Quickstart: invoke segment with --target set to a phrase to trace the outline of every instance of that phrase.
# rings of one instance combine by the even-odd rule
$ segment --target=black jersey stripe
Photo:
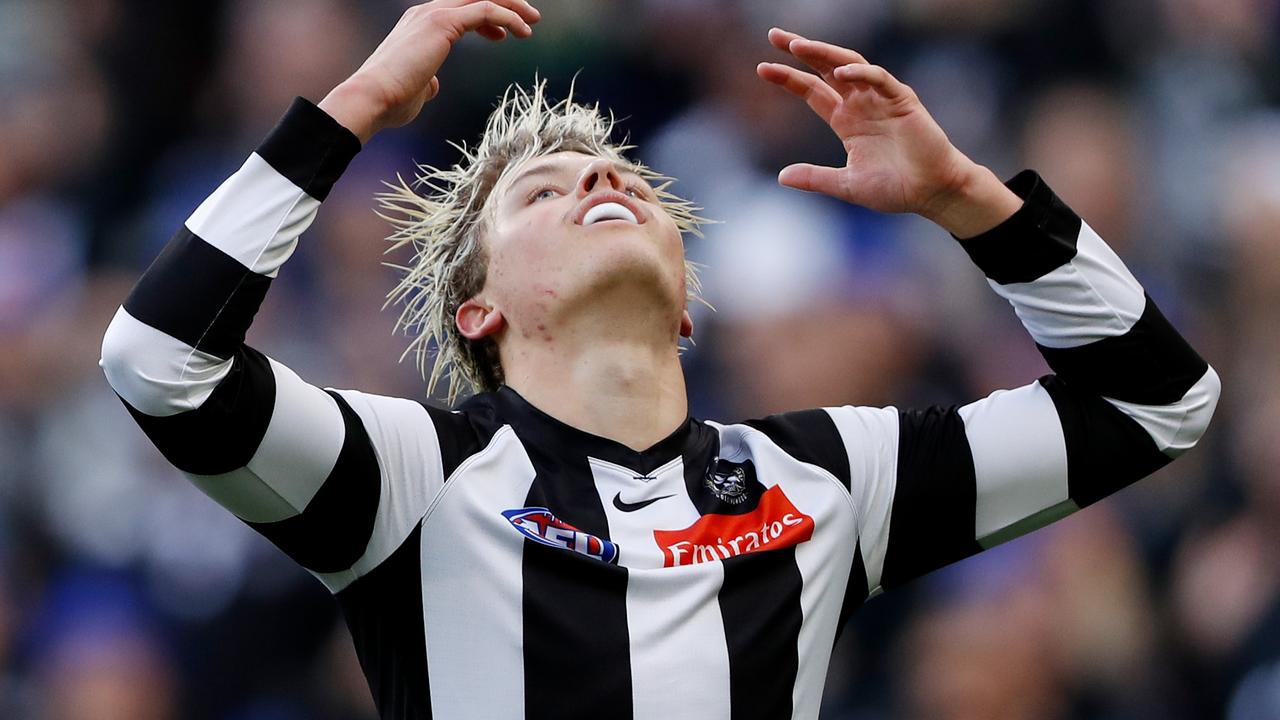
[[[1144,310],[1140,318],[1127,333],[1073,348],[1052,348],[1037,346],[1052,370],[1073,385],[1119,401],[1152,405],[1166,405],[1178,402],[1207,371],[1208,365],[1166,319],[1148,295]]]
[[[606,717],[627,720],[633,716],[629,637],[626,604],[628,569],[558,547],[551,547],[526,539],[522,563],[522,590],[524,679],[527,720],[589,720]],[[554,456],[532,442],[524,444],[537,474],[526,498],[526,507],[546,507],[562,521],[604,540],[609,538],[607,518],[595,487],[586,456]]]
[[[1061,422],[1067,454],[1069,496],[1080,508],[1089,505],[1155,471],[1171,461],[1170,457],[1161,452],[1149,434],[1135,421],[1094,393],[1058,376],[1041,377],[1040,382],[1050,395]]]
[[[799,461],[814,464],[828,471],[848,489],[851,481],[850,465],[845,445],[833,420],[825,410],[813,409],[779,414],[760,419],[744,421],[745,424],[764,433],[785,452]]]
[[[723,560],[724,580],[718,598],[723,620],[730,672],[730,717],[734,720],[765,720],[791,717],[793,696],[798,669],[798,640],[803,617],[801,605],[802,576],[796,563],[795,546],[783,549],[752,553]]]
[[[257,153],[278,172],[312,197],[324,201],[334,184],[361,148],[358,138],[326,113],[304,98],[295,99],[284,116],[259,147]]]
[[[384,562],[336,595],[352,637],[359,661],[371,689],[379,717],[388,720],[428,720],[432,717],[423,616],[421,574],[421,524]]]
[[[189,345],[223,359],[229,358],[244,341],[244,337],[271,283],[271,279],[251,271],[232,257],[198,237],[184,226],[175,235],[141,278],[124,303],[125,310],[136,319]]]
[[[144,432],[166,459],[180,470],[199,475],[218,475],[246,466],[259,447],[272,417],[276,391],[274,374],[265,355],[247,346],[241,346],[228,373],[199,408],[169,416],[157,417],[144,414],[125,402],[126,407]]]
[[[976,540],[976,479],[972,455],[966,436],[964,423],[956,407],[923,409],[899,413],[899,434],[896,483],[889,526],[889,532],[881,584],[888,589],[935,569],[978,552],[980,548]]]
[[[301,514],[275,522],[247,523],[301,565],[315,572],[330,573],[348,569],[363,555],[371,537],[381,494],[380,470],[372,444],[360,418],[340,395],[330,391],[342,415],[345,433],[343,443],[333,468]]]
[[[1077,242],[1082,223],[1080,218],[1060,200],[1034,171],[1023,171],[1008,182],[1007,186],[1024,200],[1022,207],[1003,223],[982,235],[960,241],[960,245],[989,279],[1000,284],[1032,282],[1075,258]]]

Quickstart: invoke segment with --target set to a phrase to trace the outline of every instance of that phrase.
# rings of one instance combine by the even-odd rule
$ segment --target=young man
[[[397,295],[407,303],[403,321],[479,392],[451,413],[412,401],[314,388],[242,341],[267,287],[350,158],[379,129],[408,123],[439,90],[436,71],[461,34],[528,37],[540,15],[524,0],[437,0],[410,10],[368,61],[317,106],[299,99],[248,162],[199,207],[140,281],[107,331],[102,364],[113,387],[159,450],[204,490],[317,576],[338,597],[383,718],[815,718],[832,644],[847,616],[870,595],[1050,522],[1147,474],[1191,447],[1204,431],[1218,396],[1218,377],[1169,325],[1112,251],[1030,172],[1005,185],[953,148],[910,89],[856,53],[774,29],[768,39],[814,72],[764,62],[758,74],[801,98],[831,126],[849,154],[845,168],[787,167],[779,181],[884,211],[921,213],[951,232],[1014,308],[1057,375],[959,407],[910,411],[849,407],[807,410],[722,426],[689,418],[677,342],[692,332],[681,233],[697,224],[688,206],[650,184],[653,173],[628,161],[607,139],[609,126],[592,108],[546,102],[540,90],[508,93],[481,141],[454,169],[428,172],[423,197],[405,188],[383,199],[397,214],[397,237],[419,253]]]

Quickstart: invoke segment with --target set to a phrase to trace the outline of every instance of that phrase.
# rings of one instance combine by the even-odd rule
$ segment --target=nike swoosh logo
[[[653,503],[674,496],[670,494],[634,503],[627,503],[622,500],[619,491],[613,499],[613,505],[619,510],[623,512],[632,512],[637,511],[646,507]]]

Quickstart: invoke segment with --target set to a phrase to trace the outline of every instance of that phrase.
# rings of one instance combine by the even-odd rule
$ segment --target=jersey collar
[[[476,400],[492,405],[500,422],[511,425],[523,442],[557,454],[595,457],[647,475],[681,454],[686,462],[715,451],[715,433],[708,426],[689,416],[669,435],[645,450],[637,451],[617,441],[584,431],[555,418],[534,406],[513,389],[504,385],[494,392],[477,396]]]

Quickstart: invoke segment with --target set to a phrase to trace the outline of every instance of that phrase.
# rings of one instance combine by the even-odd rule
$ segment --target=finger
[[[789,43],[788,50],[798,58],[808,63],[820,65],[830,68],[851,64],[867,64],[866,58],[856,51],[829,43],[798,37]]]
[[[843,57],[849,62],[866,61],[863,57],[855,51],[819,41],[810,40],[795,33],[777,28],[772,28],[769,34],[770,40],[773,45],[797,58],[821,76],[823,80],[842,95],[848,94],[852,90],[865,88],[853,87],[836,78],[833,72],[835,68],[845,63],[831,61],[831,55]]]
[[[494,42],[505,40],[508,34],[506,30],[500,27],[491,25],[482,25],[474,31],[479,35]]]
[[[844,82],[867,85],[886,98],[895,99],[910,97],[912,92],[910,88],[895,77],[880,65],[852,64],[839,67],[834,72],[835,77]]]
[[[801,35],[775,27],[768,30],[768,38],[772,46],[784,52],[790,52],[789,47],[791,40],[803,39]]]
[[[428,102],[433,99],[439,94],[440,88],[440,82],[437,75],[436,77],[432,77],[428,84],[426,99]]]
[[[460,35],[468,31],[475,30],[484,25],[490,25],[504,28],[518,37],[525,38],[532,35],[532,27],[514,11],[489,0],[439,11],[442,18],[451,23],[455,32]]]
[[[813,111],[823,120],[829,123],[842,98],[839,93],[816,76],[784,64],[768,62],[757,65],[757,73],[763,80],[779,86],[788,92],[804,100]]]
[[[842,186],[841,172],[838,168],[801,163],[787,166],[779,173],[778,181],[781,185],[804,191],[821,193],[840,198],[840,191]]]
[[[541,17],[539,10],[526,0],[436,0],[436,3],[427,3],[427,5],[443,9],[461,7],[486,1],[495,3],[514,11],[530,24],[536,23]]]
[[[530,25],[536,23],[541,17],[540,11],[527,0],[491,0],[494,2],[515,12]]]

